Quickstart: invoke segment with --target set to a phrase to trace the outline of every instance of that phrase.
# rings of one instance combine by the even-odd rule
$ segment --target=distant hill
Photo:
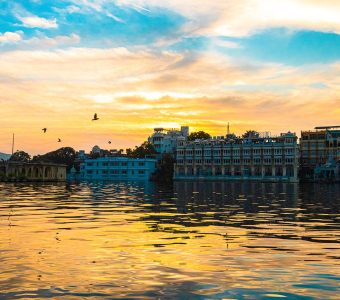
[[[7,154],[0,152],[0,161],[2,159],[7,160],[12,156],[9,154]]]

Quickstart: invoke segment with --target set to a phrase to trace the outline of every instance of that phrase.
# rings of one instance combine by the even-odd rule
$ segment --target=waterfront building
[[[298,161],[299,151],[297,143],[297,137],[295,133],[288,132],[276,137],[260,136],[245,138],[235,137],[230,135],[226,137],[216,137],[206,140],[187,141],[183,139],[179,142],[177,148],[176,163],[174,169],[174,180],[199,179],[224,180],[235,179],[246,179],[276,181],[287,181],[294,182],[298,181]]]
[[[156,169],[156,159],[148,158],[134,158],[114,156],[110,156],[106,157],[101,157],[94,159],[86,159],[81,163],[80,168],[80,175],[81,179],[90,180],[150,180],[152,175]]]
[[[336,162],[340,160],[340,126],[325,126],[323,127],[315,127],[315,130],[311,131],[302,131],[300,141],[300,153],[301,157],[300,161],[300,165],[301,177],[313,179],[315,174],[315,167],[326,164],[330,156]]]
[[[330,156],[325,164],[317,165],[314,170],[314,177],[315,181],[335,182],[339,182],[340,180],[340,161],[335,161],[332,155],[328,155]]]
[[[173,154],[175,155],[178,142],[178,141],[183,139],[183,137],[185,141],[188,138],[189,134],[189,127],[187,126],[182,126],[180,130],[176,129],[174,129],[154,128],[154,133],[148,138],[148,142],[150,142],[154,146],[156,151],[160,154],[168,153]]]
[[[35,162],[25,162],[10,161],[3,163],[0,167],[4,176],[8,179],[22,180],[33,181],[66,181],[66,165],[60,164],[41,162],[33,163]]]

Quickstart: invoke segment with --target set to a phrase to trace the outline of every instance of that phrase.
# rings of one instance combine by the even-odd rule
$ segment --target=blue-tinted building
[[[111,157],[101,157],[94,159],[86,159],[81,163],[80,168],[80,175],[81,179],[90,180],[150,180],[152,175],[156,169],[156,159],[150,158],[143,158],[143,159],[115,156]]]

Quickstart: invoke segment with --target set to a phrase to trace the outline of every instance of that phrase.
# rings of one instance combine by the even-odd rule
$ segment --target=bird
[[[61,140],[62,139],[58,138],[58,142],[61,142]]]
[[[108,144],[111,144],[111,141],[108,141]]]
[[[97,113],[95,113],[93,118],[92,121],[100,120],[99,119],[97,115]]]
[[[47,128],[44,128],[42,130],[45,134],[47,130]]]

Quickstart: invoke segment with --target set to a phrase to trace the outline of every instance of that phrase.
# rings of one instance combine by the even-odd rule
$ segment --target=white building
[[[154,145],[156,151],[160,154],[168,153],[172,153],[175,154],[176,152],[177,145],[178,141],[184,139],[182,138],[187,139],[189,135],[189,127],[187,126],[182,126],[180,130],[174,129],[154,128],[154,132],[148,139],[149,142]]]
[[[81,163],[80,169],[81,179],[90,180],[150,180],[151,176],[156,170],[156,159],[146,158],[140,159],[124,157],[116,157],[102,157],[94,159],[85,159],[83,163]]]
[[[294,182],[298,181],[298,163],[299,151],[297,143],[297,136],[289,132],[276,137],[229,138],[218,137],[207,140],[198,140],[190,142],[184,139],[178,143],[175,168],[174,173],[174,179],[180,180],[193,179],[211,179],[215,180],[242,179],[248,179],[274,181],[287,181]]]

